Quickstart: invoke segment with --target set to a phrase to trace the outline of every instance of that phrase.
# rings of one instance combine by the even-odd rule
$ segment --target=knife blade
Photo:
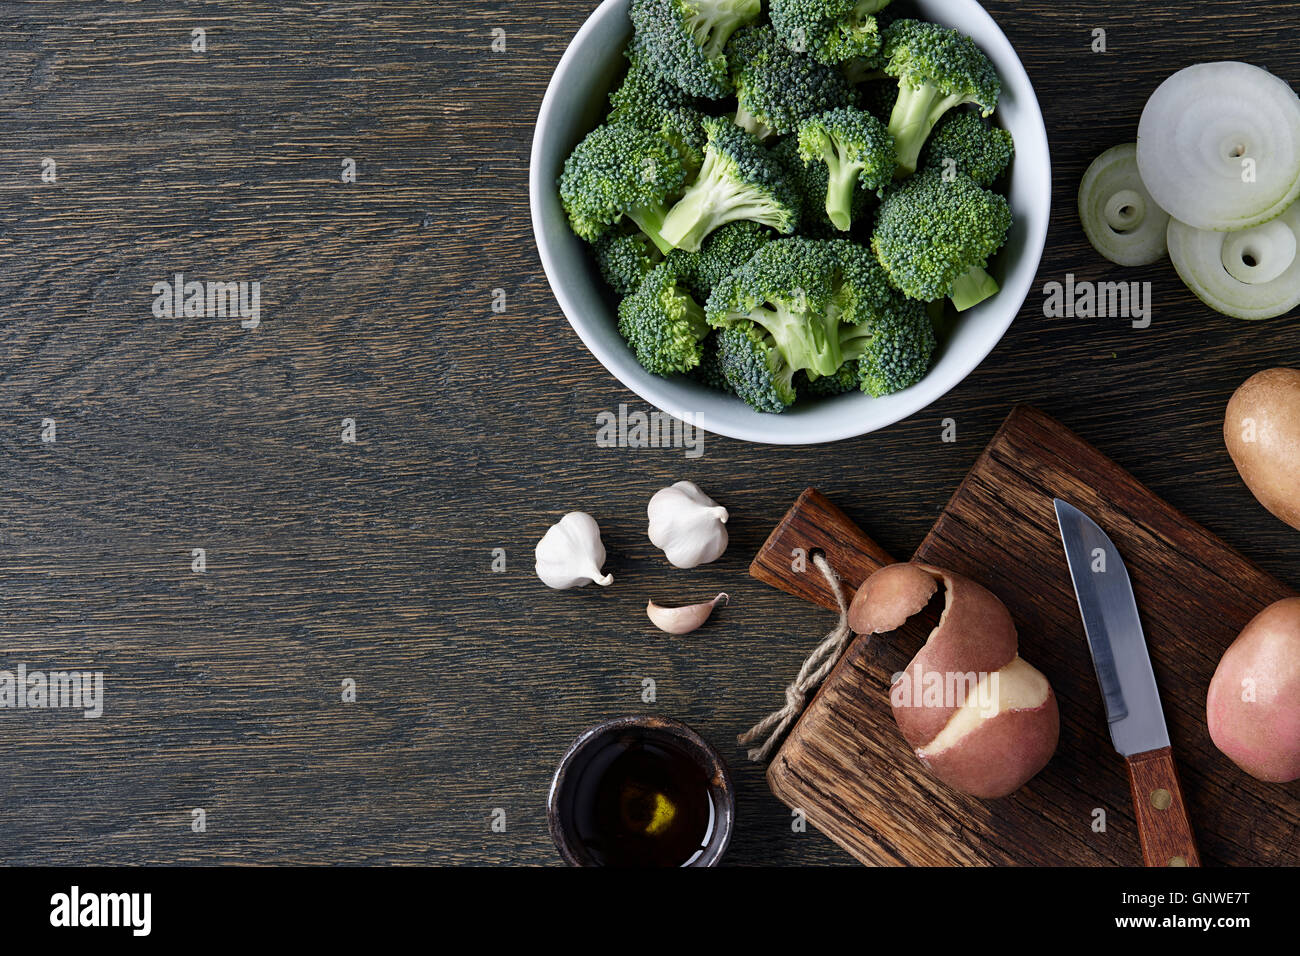
[[[1103,700],[1113,746],[1126,760],[1145,861],[1148,866],[1199,865],[1199,859],[1176,770],[1158,689],[1128,571],[1113,541],[1092,519],[1062,499],[1053,501],[1070,573]]]

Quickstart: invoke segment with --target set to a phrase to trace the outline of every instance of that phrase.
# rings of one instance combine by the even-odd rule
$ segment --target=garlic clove
[[[594,582],[601,586],[607,586],[613,582],[612,576],[601,571],[606,555],[600,536],[599,526],[591,516],[583,512],[571,512],[550,528],[535,547],[536,574],[549,588],[566,589],[585,586]]]
[[[652,623],[661,630],[670,634],[685,634],[697,629],[707,621],[716,606],[720,603],[725,606],[730,602],[726,593],[720,593],[710,601],[687,606],[670,608],[660,606],[651,601],[647,604],[647,614]]]

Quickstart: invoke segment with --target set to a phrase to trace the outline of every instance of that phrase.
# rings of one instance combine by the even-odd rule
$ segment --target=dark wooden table
[[[1299,537],[1261,510],[1237,478],[1219,435],[1227,397],[1255,369],[1297,363],[1295,319],[1251,324],[1213,315],[1180,286],[1167,264],[1132,273],[1107,265],[1083,241],[1072,200],[1084,167],[1102,148],[1133,138],[1142,101],[1167,73],[1196,61],[1242,57],[1300,79],[1292,5],[1278,2],[988,2],[1037,83],[1052,140],[1057,208],[1037,288],[1052,279],[1152,279],[1155,322],[1140,332],[1123,320],[1046,319],[1036,291],[999,348],[966,382],[932,407],[878,434],[815,449],[780,449],[709,437],[703,455],[597,448],[596,415],[637,401],[582,348],[552,299],[531,238],[526,183],[532,124],[550,73],[592,2],[301,2],[296,4],[14,3],[0,4],[0,508],[0,668],[103,670],[105,715],[94,721],[65,710],[0,710],[0,859],[7,863],[555,863],[543,811],[550,774],[572,735],[602,718],[644,710],[686,719],[729,756],[737,775],[739,825],[729,863],[845,863],[849,858],[816,832],[797,833],[733,737],[770,709],[829,617],[746,578],[747,561],[801,489],[815,483],[892,553],[909,554],[1013,403],[1027,400],[1060,418],[1169,500],[1287,582],[1300,585]],[[723,561],[692,573],[669,569],[645,538],[645,501],[661,485],[691,478],[731,509],[732,544]],[[576,508],[600,518],[616,584],[607,590],[550,592],[533,576],[532,546],[555,517]],[[193,280],[262,281],[262,326],[247,332],[234,318],[156,318],[151,287],[180,271]],[[644,618],[645,599],[700,599],[722,588],[734,598],[712,627],[681,638],[660,634]],[[1090,52],[1095,28],[1107,31],[1108,53]],[[957,442],[940,441],[943,418],[957,421]],[[356,183],[340,180],[345,158],[356,161]],[[206,52],[193,52],[192,29],[206,30]],[[57,441],[42,442],[43,420],[54,419]],[[350,417],[357,441],[340,440]]]

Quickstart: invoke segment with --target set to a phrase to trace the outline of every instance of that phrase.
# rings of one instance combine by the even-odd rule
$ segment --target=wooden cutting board
[[[1264,784],[1240,771],[1212,745],[1205,724],[1205,694],[1221,654],[1256,612],[1294,593],[1165,503],[1092,447],[1040,411],[1021,406],[1011,414],[952,498],[914,558],[967,576],[987,586],[1006,603],[1018,625],[1021,655],[1048,676],[1058,697],[1061,721],[1059,748],[1049,765],[1020,792],[998,801],[982,801],[955,792],[929,776],[898,733],[887,702],[890,676],[904,668],[936,622],[919,617],[894,634],[855,638],[769,766],[766,778],[775,794],[865,864],[933,864],[1142,865],[1124,761],[1111,746],[1101,699],[1057,528],[1052,499],[1060,496],[1089,514],[1114,539],[1131,575],[1201,856],[1206,865],[1300,864],[1300,784]],[[852,589],[891,558],[817,491],[809,489],[796,502],[750,566],[753,577],[834,610],[835,601],[811,561],[800,571],[796,549],[821,550]]]

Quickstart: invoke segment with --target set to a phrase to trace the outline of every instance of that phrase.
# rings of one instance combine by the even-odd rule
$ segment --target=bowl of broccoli
[[[772,444],[816,444],[862,435],[914,414],[956,387],[996,347],[1031,291],[1046,238],[1052,195],[1046,129],[1031,83],[1007,38],[974,0],[604,0],[572,40],[554,73],[539,114],[531,155],[530,203],[539,255],[558,304],[584,344],[617,380],[657,408],[724,436]]]

